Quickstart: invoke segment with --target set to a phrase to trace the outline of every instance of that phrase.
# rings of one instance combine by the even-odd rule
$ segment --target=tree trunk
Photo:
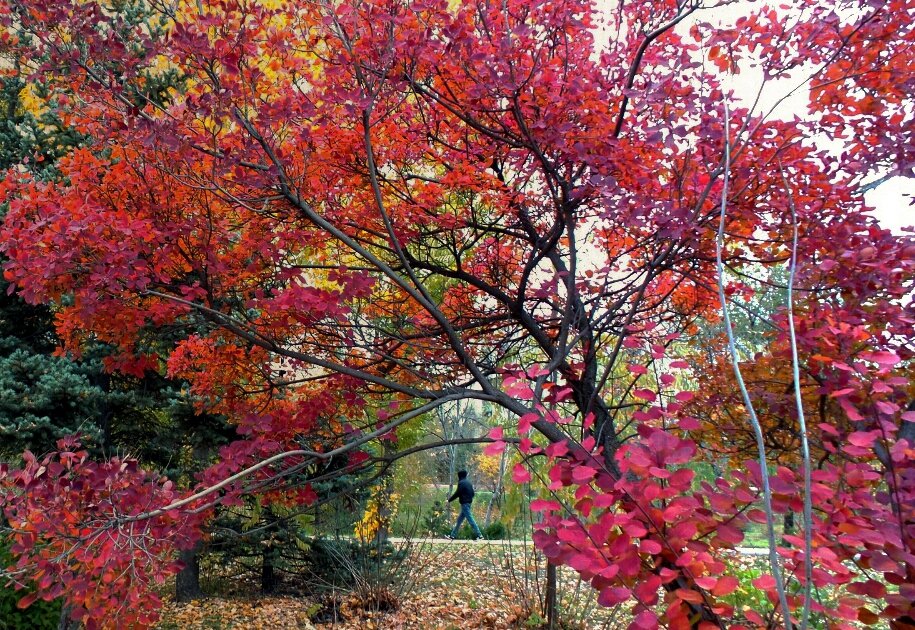
[[[555,630],[558,626],[559,621],[557,611],[557,567],[547,560],[546,571],[546,582],[544,608],[545,608],[544,615],[547,622],[547,626],[549,630]]]
[[[390,534],[390,529],[393,524],[394,502],[394,480],[391,471],[387,471],[379,480],[379,484],[377,487],[378,528],[373,542],[380,548],[387,540]],[[396,448],[390,444],[386,442],[383,447],[385,456],[391,456],[396,452]]]
[[[267,545],[264,549],[262,560],[261,577],[261,594],[268,595],[275,593],[278,585],[278,581],[276,573],[275,562],[275,556],[276,550],[273,545]]]
[[[82,628],[82,624],[72,620],[70,614],[72,610],[72,607],[66,605],[62,607],[58,625],[58,630],[79,630]]]
[[[792,535],[796,532],[795,521],[795,516],[794,512],[788,511],[783,516],[783,536],[782,541],[783,545],[790,547],[792,545],[784,540],[784,536]]]
[[[199,599],[203,597],[203,592],[200,586],[199,575],[200,572],[199,555],[203,544],[199,543],[194,548],[187,550],[182,550],[179,555],[179,559],[183,563],[183,567],[176,576],[175,595],[176,602],[183,603]]]
[[[447,450],[449,454],[449,467],[448,479],[449,481],[448,494],[449,498],[454,491],[454,479],[456,472],[456,448],[454,445],[450,445]]]

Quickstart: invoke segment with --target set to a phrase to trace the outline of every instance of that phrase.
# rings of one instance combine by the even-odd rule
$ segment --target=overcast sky
[[[766,112],[771,109],[773,117],[788,118],[795,116],[804,117],[807,111],[808,90],[803,87],[795,90],[803,81],[802,75],[795,79],[762,85],[762,72],[753,68],[746,68],[733,78],[731,85],[737,98],[748,105],[760,94],[760,112]],[[895,177],[884,182],[866,193],[865,198],[867,203],[875,208],[874,215],[883,226],[897,233],[901,233],[902,228],[915,225],[915,206],[911,205],[915,197],[915,181],[911,178]],[[880,178],[875,174],[867,181],[874,181]],[[828,139],[820,138],[819,142],[828,142]]]
[[[779,118],[805,117],[808,92],[805,86],[805,77],[799,74],[792,79],[763,84],[761,70],[742,66],[739,74],[733,76],[731,86],[737,99],[748,106],[760,95],[758,111],[765,112],[772,110],[772,115]],[[900,234],[903,227],[915,226],[915,179],[896,177],[885,182],[865,195],[866,203],[875,208],[874,215],[883,226]],[[698,19],[706,21],[715,21],[723,25],[730,24],[738,17],[760,7],[762,3],[737,0],[731,4],[706,11],[700,11]],[[687,19],[676,28],[681,32],[687,32],[695,21]],[[595,33],[598,43],[607,41],[610,33],[599,30]],[[616,6],[616,0],[596,0],[606,10]],[[870,181],[876,181],[881,174],[874,174]]]
[[[915,208],[912,204],[915,193],[915,181],[909,178],[896,177],[889,180],[876,189],[868,192],[866,196],[867,202],[876,208],[875,215],[883,226],[900,233],[902,228],[915,226]]]

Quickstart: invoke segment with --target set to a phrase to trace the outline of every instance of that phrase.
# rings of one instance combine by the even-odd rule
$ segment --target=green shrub
[[[505,524],[500,521],[493,522],[482,530],[485,538],[492,540],[499,540],[508,538],[508,532]]]
[[[364,582],[387,582],[406,557],[406,550],[396,548],[388,542],[379,544],[372,542],[364,543],[358,540],[342,539],[316,538],[311,541],[306,557],[307,573],[310,583],[322,589],[334,591],[352,591]]]
[[[483,509],[484,510],[491,500],[493,495],[492,491],[484,490],[479,490],[475,492],[473,504],[475,506],[479,509]]]
[[[62,604],[58,601],[48,602],[38,600],[26,609],[22,610],[17,607],[17,602],[31,591],[27,590],[15,590],[4,581],[0,581],[0,630],[55,630],[58,626]],[[0,539],[0,569],[10,566],[13,561],[8,549],[8,542],[4,539]]]
[[[421,525],[421,534],[439,535],[450,530],[451,525],[449,516],[445,506],[441,501],[434,501],[432,505],[427,509],[423,515]]]
[[[752,585],[752,581],[760,577],[764,572],[764,565],[757,565],[737,559],[729,569],[729,574],[739,579],[739,587],[730,594],[721,599],[727,603],[733,606],[738,613],[744,610],[750,610],[761,613],[771,607],[766,592]]]

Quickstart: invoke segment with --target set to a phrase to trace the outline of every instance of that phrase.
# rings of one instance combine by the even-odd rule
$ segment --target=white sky
[[[806,87],[795,88],[804,83],[801,73],[792,79],[763,84],[761,70],[749,67],[741,67],[741,72],[733,77],[731,85],[738,100],[749,107],[759,94],[758,112],[766,112],[772,109],[772,116],[780,118],[805,117],[808,92]],[[915,178],[893,177],[865,194],[866,203],[876,209],[873,214],[882,226],[900,234],[903,228],[915,226]],[[730,4],[699,12],[696,19],[685,20],[676,29],[686,33],[696,20],[715,21],[721,24],[733,24],[736,18],[760,7],[762,3],[751,0],[739,0]],[[605,12],[614,10],[618,0],[596,0]],[[598,46],[610,36],[609,32],[599,30],[595,33]],[[874,173],[867,181],[875,181],[881,176]]]
[[[882,226],[900,234],[902,228],[915,226],[915,183],[912,178],[895,177],[882,184],[877,188],[868,192],[865,196],[866,202],[876,208],[874,215]]]
[[[759,111],[766,112],[771,109],[773,117],[788,118],[795,116],[804,117],[806,113],[808,90],[803,87],[784,99],[802,80],[801,76],[794,80],[775,82],[762,86],[762,73],[754,68],[746,68],[733,78],[731,85],[737,98],[749,106],[760,93]],[[896,233],[902,233],[902,228],[915,226],[915,179],[902,177],[894,177],[882,183],[877,187],[868,191],[865,195],[866,202],[876,210],[872,214],[882,226]],[[874,174],[866,181],[874,181],[880,178],[878,174]]]

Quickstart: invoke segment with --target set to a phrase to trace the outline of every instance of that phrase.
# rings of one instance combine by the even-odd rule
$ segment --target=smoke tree
[[[285,483],[306,470],[310,480],[372,463],[363,446],[428,412],[462,399],[499,407],[516,421],[491,433],[495,453],[512,437],[523,455],[547,457],[552,497],[532,504],[542,515],[534,540],[553,564],[569,565],[592,583],[603,605],[630,604],[635,628],[805,625],[810,611],[836,622],[912,624],[915,578],[913,388],[906,374],[912,356],[915,241],[883,231],[867,213],[861,186],[887,173],[911,175],[912,33],[907,1],[753,5],[729,28],[709,23],[724,2],[627,2],[602,9],[580,0],[286,2],[149,0],[146,23],[127,23],[102,0],[3,1],[4,48],[50,88],[49,102],[85,141],[58,162],[59,178],[36,178],[25,161],[4,175],[0,195],[9,206],[1,235],[6,278],[28,301],[56,303],[58,333],[73,354],[89,339],[117,347],[108,369],[138,375],[154,369],[188,381],[201,410],[231,416],[241,436],[183,497],[156,476],[122,462],[92,463],[71,449],[4,474],[4,511],[13,528],[22,580],[35,580],[42,598],[65,593],[77,616],[91,624],[144,622],[150,619],[146,584],[171,570],[167,544],[192,545],[211,505],[252,492],[282,492],[284,500],[306,505],[317,499],[309,483]],[[771,512],[801,511],[804,458],[779,456],[780,467],[762,469],[751,452],[712,483],[695,481],[692,467],[723,443],[745,440],[747,407],[732,395],[730,414],[745,421],[713,439],[690,405],[720,403],[715,386],[689,392],[694,378],[733,379],[726,355],[710,363],[695,339],[699,324],[720,319],[719,283],[727,300],[743,300],[742,272],[787,265],[794,254],[793,320],[808,438],[813,515],[804,532],[753,585],[771,594],[771,610],[735,611],[726,598],[740,585],[726,561],[746,521],[772,520],[758,504],[764,480],[771,488]],[[810,117],[785,121],[732,101],[727,77],[753,60],[767,80],[807,77]],[[786,310],[753,369],[777,371],[794,386]],[[761,423],[777,416],[791,436],[800,436],[793,387],[766,389]],[[804,581],[837,595],[829,606],[802,596]],[[94,565],[99,559],[132,569],[116,580]],[[155,340],[165,329],[179,340],[167,353]],[[843,147],[819,148],[811,139],[827,134]],[[606,46],[594,44],[599,25],[612,34]],[[518,465],[511,477],[524,484],[532,474]],[[77,530],[60,531],[63,513]],[[174,87],[158,90],[165,72]]]

